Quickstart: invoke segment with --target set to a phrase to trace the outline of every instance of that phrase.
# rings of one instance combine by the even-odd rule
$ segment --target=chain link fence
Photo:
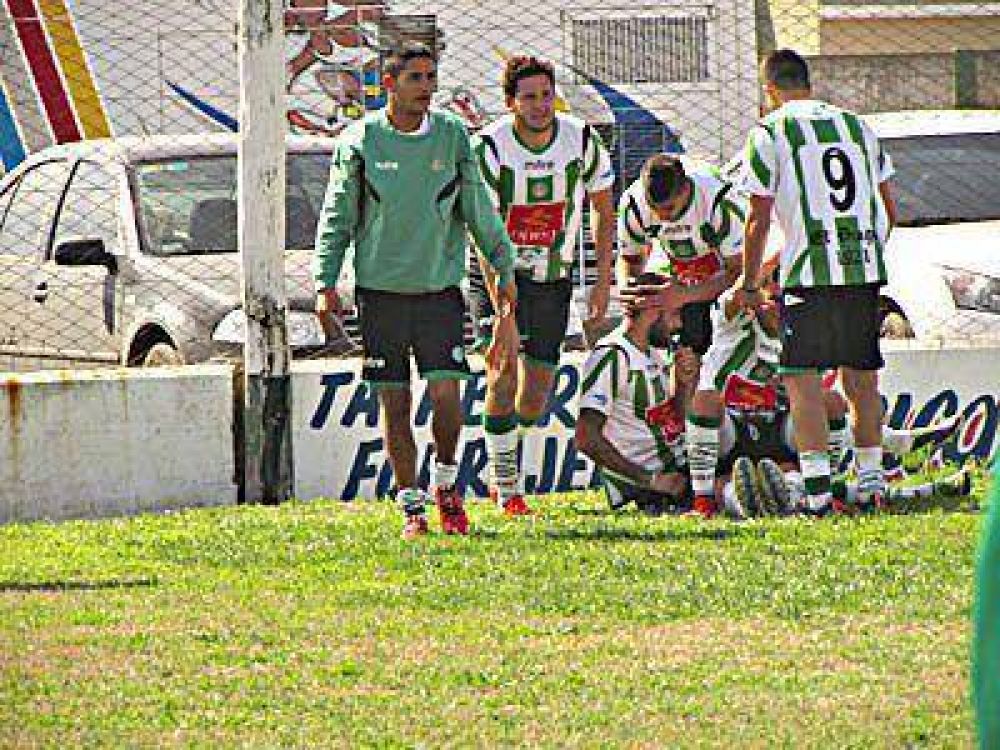
[[[723,166],[739,155],[746,132],[761,112],[758,60],[775,47],[793,47],[810,61],[816,95],[870,117],[895,161],[902,225],[890,244],[899,281],[885,289],[885,332],[895,337],[1000,338],[1000,222],[1000,116],[1000,3],[966,2],[932,3],[778,0],[601,4],[579,0],[408,2],[288,0],[285,7],[288,141],[285,256],[290,334],[295,356],[323,356],[350,351],[349,342],[326,342],[314,314],[310,256],[334,138],[347,123],[386,104],[380,65],[386,49],[403,38],[425,41],[441,55],[438,105],[455,111],[474,129],[505,111],[499,76],[508,55],[528,52],[551,59],[557,66],[559,107],[596,125],[612,151],[618,193],[634,180],[644,159],[660,150],[692,153]],[[143,4],[99,0],[0,0],[0,156],[5,174],[0,187],[0,369],[20,370],[92,364],[170,364],[239,356],[243,334],[236,232],[238,95],[236,4],[221,0],[152,0]],[[583,268],[593,260],[582,237]]]

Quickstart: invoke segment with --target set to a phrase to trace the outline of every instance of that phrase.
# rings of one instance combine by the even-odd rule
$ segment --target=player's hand
[[[621,295],[622,303],[627,309],[638,310],[654,308],[668,310],[678,310],[688,302],[686,288],[676,280],[670,279],[663,285],[641,285],[622,290]]]
[[[684,346],[680,346],[677,350],[674,356],[674,367],[676,376],[679,383],[684,384],[696,382],[700,370],[701,358],[690,347]]]
[[[610,279],[598,280],[591,289],[588,298],[588,320],[594,323],[602,321],[606,318],[610,300]]]
[[[342,331],[342,322],[344,315],[344,309],[338,293],[334,287],[319,290],[317,294],[315,310],[328,340],[338,337]]]
[[[656,473],[653,478],[650,484],[650,489],[655,492],[663,494],[668,494],[675,497],[684,493],[686,479],[679,473],[674,472],[670,473]]]
[[[492,370],[502,370],[514,365],[518,356],[520,345],[520,340],[515,318],[513,314],[502,316],[498,314],[494,320],[491,339],[484,355],[487,367]]]
[[[738,312],[745,312],[752,316],[756,315],[758,310],[765,302],[762,290],[741,276],[734,285],[733,302]]]

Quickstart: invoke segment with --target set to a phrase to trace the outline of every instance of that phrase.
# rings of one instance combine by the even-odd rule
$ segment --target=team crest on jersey
[[[554,243],[558,234],[564,227],[564,214],[565,204],[561,202],[511,206],[507,220],[507,229],[511,240],[515,245],[526,246],[550,246]]]

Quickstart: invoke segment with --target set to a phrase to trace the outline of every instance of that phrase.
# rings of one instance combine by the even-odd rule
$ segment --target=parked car
[[[898,223],[885,250],[890,281],[882,293],[882,335],[892,338],[928,338],[952,341],[963,339],[1000,339],[1000,180],[1000,111],[920,111],[877,114],[864,117],[879,135],[897,170],[892,184],[897,201]]]
[[[192,363],[240,353],[244,334],[236,219],[236,138],[232,134],[94,140],[52,147],[35,154],[0,182],[0,368],[29,369],[58,362],[144,365]],[[290,345],[296,354],[322,350],[327,342],[313,310],[315,294],[309,268],[317,215],[323,198],[332,148],[329,139],[288,137],[285,261]]]

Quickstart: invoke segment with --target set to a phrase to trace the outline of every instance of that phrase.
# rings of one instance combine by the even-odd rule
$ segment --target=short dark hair
[[[428,59],[436,63],[436,57],[428,45],[418,42],[406,42],[391,49],[385,59],[383,65],[383,71],[394,78],[397,78],[409,62],[416,59]]]
[[[686,181],[686,174],[683,164],[677,156],[662,153],[651,156],[643,165],[640,177],[647,201],[652,205],[660,205],[674,197]]]
[[[534,56],[520,55],[508,58],[504,68],[502,85],[505,96],[512,98],[516,96],[518,82],[523,79],[537,75],[545,75],[554,89],[555,85],[555,68],[550,62]]]
[[[764,61],[763,70],[765,81],[771,83],[781,90],[810,90],[810,79],[808,65],[805,59],[795,51],[787,48],[776,50],[767,55]]]

